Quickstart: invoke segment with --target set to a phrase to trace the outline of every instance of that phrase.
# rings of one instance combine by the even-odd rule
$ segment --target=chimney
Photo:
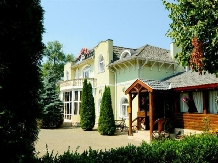
[[[185,70],[186,72],[190,70],[190,66],[188,65],[189,66],[185,66]]]
[[[170,45],[170,54],[173,60],[174,59],[175,61],[175,55],[183,50],[182,49],[182,48],[177,47],[175,43],[173,41]]]

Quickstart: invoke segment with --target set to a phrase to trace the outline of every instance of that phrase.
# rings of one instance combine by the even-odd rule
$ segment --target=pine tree
[[[39,89],[41,89],[42,83],[40,79],[40,62],[42,59],[42,51],[44,47],[42,40],[42,34],[44,30],[43,25],[43,10],[40,3],[40,0],[0,0],[0,40],[1,44],[0,53],[0,116],[0,157],[3,162],[33,162],[28,159],[33,158],[35,148],[34,143],[37,139],[39,131],[36,120],[40,117],[41,111],[39,104],[40,97],[39,93]]]
[[[44,128],[56,128],[60,127],[63,123],[63,103],[59,98],[59,94],[56,87],[56,77],[52,70],[49,70],[47,75],[44,79],[44,90],[42,96],[42,100],[43,114],[41,122],[41,127]]]
[[[100,108],[100,115],[98,125],[98,132],[102,135],[113,135],[115,133],[116,129],[114,118],[113,110],[112,105],[111,97],[110,88],[105,86],[105,90],[104,91]]]
[[[82,96],[82,100],[80,116],[80,124],[82,129],[88,131],[92,130],[94,126],[95,122],[95,111],[94,98],[92,92],[92,87],[91,83],[87,83],[87,79],[85,79],[83,85]]]

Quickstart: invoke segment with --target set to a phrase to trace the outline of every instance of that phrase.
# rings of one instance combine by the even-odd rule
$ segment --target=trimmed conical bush
[[[87,79],[85,79],[83,85],[82,95],[82,99],[80,115],[80,124],[82,129],[86,131],[88,131],[92,130],[95,124],[95,109],[94,98],[92,92],[92,87],[91,83],[87,83]]]
[[[115,124],[113,111],[111,97],[110,88],[105,86],[105,90],[104,91],[100,108],[100,115],[98,123],[98,132],[102,135],[114,135],[116,128]]]

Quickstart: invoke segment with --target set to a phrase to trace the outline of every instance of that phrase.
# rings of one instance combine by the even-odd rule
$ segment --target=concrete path
[[[38,139],[35,145],[36,151],[37,152],[39,157],[47,153],[46,145],[47,143],[48,148],[48,152],[51,153],[53,149],[53,154],[57,154],[57,152],[59,156],[69,149],[74,152],[77,150],[77,152],[81,153],[85,150],[88,150],[90,146],[93,149],[98,150],[102,149],[103,151],[106,150],[123,146],[127,146],[128,144],[132,144],[137,146],[141,144],[142,140],[149,142],[149,136],[148,131],[144,131],[146,134],[143,133],[143,137],[142,134],[136,133],[132,136],[128,136],[126,132],[122,132],[117,134],[113,136],[106,136],[100,135],[98,131],[95,129],[92,131],[84,131],[80,128],[63,128],[59,129],[41,129],[38,136]]]

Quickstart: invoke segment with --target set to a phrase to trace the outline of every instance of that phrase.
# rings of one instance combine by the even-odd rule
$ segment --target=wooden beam
[[[152,140],[153,126],[154,125],[153,118],[153,93],[151,92],[149,92],[149,114],[150,128],[150,142]]]
[[[141,86],[138,90],[139,93],[142,89],[143,88],[145,88],[141,85],[139,86]]]
[[[141,102],[140,92],[138,92],[138,104],[137,117],[137,129],[140,130],[141,129],[140,124],[140,117],[139,119],[138,114],[140,111],[140,100]]]
[[[128,109],[129,119],[129,131],[128,135],[131,136],[133,136],[132,129],[132,95],[133,94],[129,93],[129,105]]]
[[[135,85],[134,89],[138,92],[139,92],[139,90]]]
[[[207,107],[206,100],[207,102],[206,97],[206,91],[203,91],[203,114],[207,114]]]
[[[138,92],[138,113],[140,110],[140,100],[141,102],[140,92]]]

